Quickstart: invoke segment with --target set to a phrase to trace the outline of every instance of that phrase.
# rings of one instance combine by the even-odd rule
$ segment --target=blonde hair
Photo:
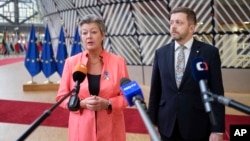
[[[98,26],[100,30],[103,35],[106,33],[106,29],[105,24],[102,18],[94,14],[90,14],[86,15],[80,19],[79,26],[79,35],[81,32],[81,26],[84,24],[93,23],[97,23]]]

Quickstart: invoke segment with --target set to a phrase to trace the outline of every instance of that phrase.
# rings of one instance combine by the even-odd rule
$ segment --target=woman
[[[120,79],[123,77],[128,77],[128,74],[125,61],[123,58],[105,51],[103,45],[103,41],[105,37],[105,26],[102,19],[95,15],[91,14],[92,15],[86,15],[81,21],[79,25],[79,31],[84,48],[85,46],[85,51],[69,58],[66,60],[60,85],[56,100],[58,101],[74,88],[75,83],[72,78],[73,68],[79,64],[84,64],[87,68],[87,76],[81,84],[78,96],[80,100],[80,109],[76,111],[70,111],[68,130],[69,136],[69,141],[125,141],[125,125],[123,109],[127,107],[127,103],[120,90]],[[68,104],[69,98],[60,105],[68,110]]]

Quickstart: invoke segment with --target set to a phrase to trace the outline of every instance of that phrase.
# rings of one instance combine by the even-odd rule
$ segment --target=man
[[[173,41],[167,45],[156,50],[152,73],[151,88],[150,93],[148,113],[154,125],[156,126],[163,141],[221,141],[223,140],[223,133],[225,129],[224,121],[225,113],[225,108],[223,105],[213,102],[211,105],[217,124],[214,126],[210,120],[209,115],[206,111],[203,104],[199,85],[200,84],[193,79],[191,66],[192,60],[197,57],[202,57],[208,65],[209,77],[207,82],[208,88],[213,94],[224,95],[224,90],[222,81],[221,66],[221,62],[218,49],[212,46],[196,40],[192,37],[196,26],[196,15],[191,9],[184,7],[178,7],[171,12],[170,23],[170,30]],[[185,54],[179,55],[179,54],[183,48]]]

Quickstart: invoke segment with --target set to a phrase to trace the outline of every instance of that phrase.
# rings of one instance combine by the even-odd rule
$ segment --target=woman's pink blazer
[[[123,110],[127,107],[127,103],[125,98],[120,90],[120,79],[124,77],[128,77],[128,73],[125,60],[122,57],[103,51],[101,55],[103,62],[103,69],[101,75],[99,96],[110,100],[112,104],[112,112],[108,114],[107,110],[103,110],[96,112],[86,109],[81,109],[77,111],[70,111],[68,130],[69,134],[68,141],[125,141],[126,139],[125,123]],[[58,93],[56,97],[56,102],[60,99],[73,89],[75,83],[72,78],[72,74],[75,66],[80,63],[86,65],[88,60],[88,53],[89,52],[85,51],[74,56],[68,58],[65,62],[62,78],[61,77]],[[78,95],[80,99],[83,99],[90,96],[88,85],[88,81],[87,76],[80,85],[80,90]],[[64,108],[68,109],[67,104],[69,97],[60,105]]]

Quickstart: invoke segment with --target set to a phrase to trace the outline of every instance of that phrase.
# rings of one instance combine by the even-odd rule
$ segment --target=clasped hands
[[[91,96],[84,99],[80,101],[80,107],[83,108],[95,111],[104,110],[108,109],[107,108],[108,100],[104,98],[98,96],[92,95]]]

